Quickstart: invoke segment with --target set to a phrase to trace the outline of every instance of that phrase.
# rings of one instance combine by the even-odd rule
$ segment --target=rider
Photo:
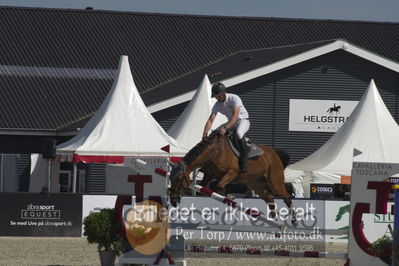
[[[250,126],[249,117],[248,113],[243,104],[241,98],[237,95],[231,93],[227,93],[225,85],[219,82],[212,85],[212,96],[210,97],[215,97],[217,100],[212,109],[211,114],[208,119],[205,125],[203,133],[203,137],[206,137],[208,132],[212,125],[218,112],[224,115],[228,118],[228,122],[222,125],[218,128],[219,134],[224,135],[227,130],[231,128],[234,132],[239,144],[240,155],[239,160],[241,172],[247,172],[247,159],[248,155],[244,136],[248,131]]]

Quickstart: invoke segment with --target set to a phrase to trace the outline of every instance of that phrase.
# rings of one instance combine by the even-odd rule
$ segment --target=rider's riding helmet
[[[219,82],[217,83],[215,83],[212,87],[212,93],[211,97],[215,97],[219,95],[221,93],[226,90],[226,88],[224,84]]]

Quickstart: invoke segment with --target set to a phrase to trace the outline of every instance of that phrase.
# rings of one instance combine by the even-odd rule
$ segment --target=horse
[[[292,216],[292,225],[297,226],[297,221],[290,194],[286,190],[284,183],[284,169],[288,162],[283,163],[279,155],[276,150],[268,146],[258,145],[263,151],[263,154],[248,160],[248,171],[244,173],[240,173],[239,160],[234,153],[229,143],[227,134],[221,135],[214,131],[210,136],[205,138],[195,146],[179,161],[175,164],[172,164],[172,168],[170,175],[171,186],[169,190],[169,196],[172,206],[176,207],[179,203],[184,190],[189,188],[190,179],[189,174],[200,167],[204,175],[202,185],[205,185],[215,177],[217,184],[213,190],[218,193],[224,194],[224,189],[227,184],[232,183],[242,183],[255,192],[269,207],[269,217],[275,219],[277,215],[276,207],[274,201],[274,195],[282,198],[289,209]]]

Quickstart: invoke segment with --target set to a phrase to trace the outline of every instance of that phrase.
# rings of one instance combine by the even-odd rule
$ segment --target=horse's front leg
[[[223,176],[215,187],[214,190],[215,192],[224,194],[224,190],[225,186],[235,179],[237,176],[237,172],[233,170],[230,169],[227,173]]]
[[[213,178],[213,177],[208,174],[204,173],[203,177],[201,181],[199,183],[200,186],[207,187],[211,180],[212,182]]]

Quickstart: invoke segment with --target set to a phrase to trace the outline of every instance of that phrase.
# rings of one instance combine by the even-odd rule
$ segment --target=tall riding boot
[[[239,161],[240,167],[241,172],[244,173],[248,171],[247,159],[248,157],[247,146],[245,140],[245,138],[243,138],[238,141],[239,145],[240,153]]]

